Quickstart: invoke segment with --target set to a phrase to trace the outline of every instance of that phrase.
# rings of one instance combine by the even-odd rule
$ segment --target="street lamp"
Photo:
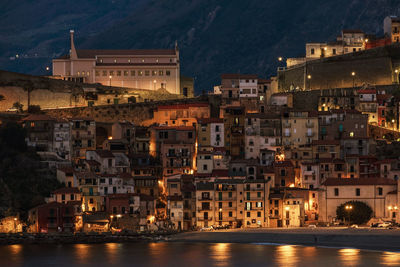
[[[110,75],[109,78],[110,80],[109,85],[111,88],[111,83],[112,75]]]
[[[395,124],[394,126],[395,120],[393,118],[392,121],[391,120],[392,123],[392,127],[394,132]]]
[[[346,205],[345,208],[348,213],[348,222],[350,225],[350,213],[353,207],[351,206],[353,205]]]
[[[312,76],[310,75],[311,74],[307,75],[307,78],[309,82],[309,90],[311,90],[311,80]]]
[[[278,57],[278,61],[282,61],[284,59],[282,57]]]
[[[351,74],[353,81],[353,89],[355,86],[355,77],[356,73],[354,72],[355,71],[351,72]]]

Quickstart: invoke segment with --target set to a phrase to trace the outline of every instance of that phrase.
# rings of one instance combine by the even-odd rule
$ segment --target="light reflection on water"
[[[215,243],[217,244],[212,244],[210,248],[210,253],[211,259],[213,259],[215,263],[215,266],[222,266],[220,267],[230,266],[230,262],[231,254],[230,248],[231,244],[229,243]]]
[[[359,249],[347,248],[343,248],[345,249],[340,249],[338,252],[343,266],[356,266],[359,264],[360,260],[360,251]]]
[[[400,253],[371,251],[349,248],[338,249],[332,248],[310,247],[287,245],[280,245],[276,246],[270,245],[223,243],[162,243],[131,243],[121,244],[117,243],[99,244],[51,245],[20,245],[0,246],[0,266],[12,267],[17,266],[54,266],[61,267],[86,266],[91,267],[114,266],[163,266],[180,267],[217,266],[221,267],[232,266],[290,266],[299,267],[320,266],[324,267],[335,266],[400,266]]]
[[[386,265],[387,266],[400,266],[400,253],[388,252],[383,252],[382,257],[382,263]]]
[[[278,265],[281,266],[297,266],[299,259],[297,256],[297,247],[296,247],[292,245],[282,245],[276,247],[276,260]]]

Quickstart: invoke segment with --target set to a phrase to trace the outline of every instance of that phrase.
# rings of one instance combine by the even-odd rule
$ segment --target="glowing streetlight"
[[[311,90],[311,80],[312,76],[309,74],[308,73],[307,77],[309,85],[309,90]]]
[[[351,72],[351,74],[353,81],[353,89],[355,86],[355,77],[356,73],[354,72],[355,71]]]
[[[46,67],[46,71],[49,71],[50,69],[47,65]]]
[[[282,57],[278,57],[278,61],[282,61],[284,59]]]
[[[346,205],[345,208],[348,212],[348,221],[350,225],[350,213],[353,207],[351,206],[353,205]]]
[[[109,81],[109,85],[111,88],[111,83],[112,75],[110,75],[109,77],[110,83]]]
[[[284,208],[286,209],[284,210],[289,211],[290,208],[288,206]]]

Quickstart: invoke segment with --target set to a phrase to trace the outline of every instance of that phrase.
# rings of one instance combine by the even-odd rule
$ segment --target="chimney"
[[[70,59],[78,59],[77,54],[74,43],[74,30],[70,30]]]

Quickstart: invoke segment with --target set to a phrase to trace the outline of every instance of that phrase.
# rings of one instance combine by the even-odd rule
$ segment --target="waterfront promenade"
[[[169,241],[178,242],[196,242],[219,243],[246,243],[285,244],[315,246],[338,247],[348,247],[375,250],[400,251],[400,229],[357,228],[359,229],[339,227],[331,228],[290,228],[286,229],[282,228],[272,229],[268,228],[250,229],[242,229],[222,230],[206,232],[192,232],[180,233],[169,237]]]

